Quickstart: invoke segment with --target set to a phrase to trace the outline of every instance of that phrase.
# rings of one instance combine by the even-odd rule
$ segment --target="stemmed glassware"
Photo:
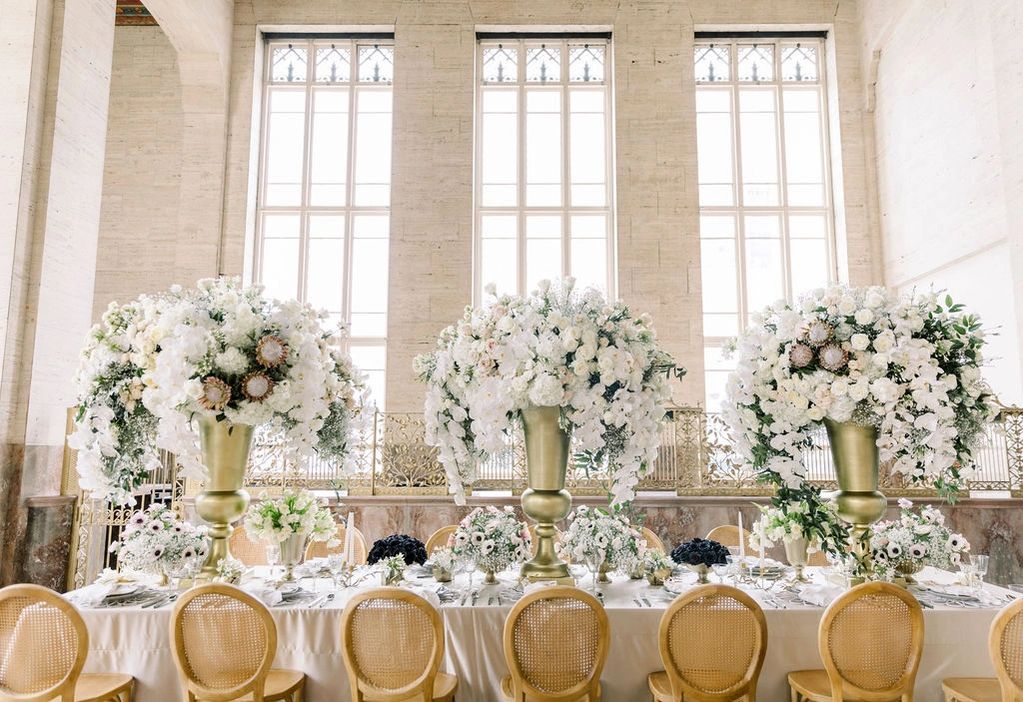
[[[989,563],[989,555],[971,554],[970,557],[971,566],[976,577],[976,586],[978,590],[983,590],[984,577],[988,571]]]
[[[732,558],[730,555],[724,563],[718,563],[712,564],[711,568],[715,574],[719,578],[719,582],[723,584],[725,580],[725,577],[731,574],[732,564]]]
[[[268,544],[266,547],[266,559],[270,570],[269,579],[271,582],[275,582],[275,577],[274,577],[276,565],[280,562],[280,548],[279,544]]]
[[[606,554],[600,549],[587,555],[585,560],[587,568],[591,575],[592,579],[592,586],[594,595],[597,596],[599,591],[598,586],[598,580],[600,569],[606,558]]]

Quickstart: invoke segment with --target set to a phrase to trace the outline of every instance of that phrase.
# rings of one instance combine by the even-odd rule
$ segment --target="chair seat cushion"
[[[672,692],[669,678],[665,670],[648,674],[648,686],[651,693],[657,702],[670,702],[672,699]]]
[[[1002,699],[1000,686],[997,680],[993,678],[947,678],[942,681],[942,686],[946,694],[951,693],[955,699],[964,702],[998,702]]]
[[[511,678],[510,676],[505,676],[501,681],[501,688],[503,699],[507,702],[513,701],[513,696]],[[574,702],[589,702],[589,694],[583,696]],[[528,702],[535,702],[536,698],[527,695],[526,700]]]
[[[79,677],[75,687],[75,702],[103,702],[121,692],[129,690],[133,683],[133,677],[127,674],[111,673],[101,673],[97,674],[84,674]]]

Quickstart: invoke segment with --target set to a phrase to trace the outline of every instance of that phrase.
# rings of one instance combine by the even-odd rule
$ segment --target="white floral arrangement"
[[[970,544],[962,534],[954,532],[946,526],[944,515],[935,507],[925,506],[918,512],[913,512],[913,502],[902,497],[898,503],[902,511],[898,519],[879,522],[873,526],[871,543],[876,563],[894,568],[900,564],[919,566],[928,565],[943,569],[957,568],[970,549]]]
[[[647,549],[644,554],[643,559],[643,563],[644,569],[647,574],[670,574],[678,566],[669,556],[658,549]]]
[[[430,563],[432,567],[437,568],[446,572],[450,573],[454,572],[458,560],[452,548],[444,547],[434,549],[430,556]]]
[[[837,285],[808,292],[794,305],[782,301],[753,316],[753,323],[737,340],[738,363],[727,382],[726,418],[732,430],[735,451],[777,485],[797,490],[803,485],[806,473],[801,451],[812,444],[812,432],[825,417],[838,422],[850,421],[878,427],[880,460],[912,481],[929,481],[945,493],[954,493],[974,468],[971,450],[994,411],[994,398],[981,376],[983,335],[978,317],[963,312],[962,306],[932,294],[898,298],[881,287],[855,288]]]
[[[228,584],[239,585],[248,568],[242,563],[233,557],[227,557],[219,561],[216,566],[217,572],[216,581]]]
[[[109,550],[117,555],[118,565],[137,571],[150,571],[154,569],[173,570],[187,562],[204,560],[208,550],[207,527],[194,525],[181,519],[170,509],[160,504],[152,504],[145,510],[135,511],[123,528],[119,539],[110,546]]]
[[[607,563],[615,570],[628,573],[634,570],[638,562],[642,561],[647,551],[647,546],[639,531],[632,526],[624,515],[601,508],[590,508],[580,505],[569,517],[569,528],[562,533],[558,551],[562,558],[578,563]]]
[[[483,307],[467,307],[461,320],[441,332],[436,351],[416,357],[415,370],[427,387],[425,406],[427,444],[436,446],[457,503],[464,504],[464,485],[474,482],[478,463],[506,448],[506,437],[517,424],[522,410],[530,406],[560,406],[562,426],[573,433],[574,447],[588,468],[609,469],[613,500],[617,503],[632,500],[637,482],[657,456],[670,372],[684,373],[665,352],[660,350],[648,315],[635,316],[622,302],[608,303],[598,291],[575,292],[573,278],[567,278],[557,287],[544,280],[530,296],[496,295],[493,286],[487,286],[488,301]]]
[[[452,537],[453,551],[456,557],[471,560],[479,570],[498,572],[504,570],[513,563],[525,561],[531,552],[531,538],[525,523],[517,520],[513,509],[509,506],[499,509],[493,506],[475,508],[460,522]]]
[[[376,567],[383,577],[385,584],[391,584],[399,582],[402,578],[407,565],[403,554],[397,554],[384,559],[377,563]]]
[[[306,460],[314,454],[346,465],[351,459],[350,443],[368,415],[360,410],[368,403],[366,381],[341,350],[341,331],[329,332],[324,327],[326,316],[299,302],[265,299],[261,286],[243,286],[237,278],[202,279],[191,291],[176,286],[163,296],[143,296],[124,306],[112,304],[89,336],[75,382],[79,408],[71,446],[77,450],[81,486],[94,497],[126,504],[148,471],[159,466],[159,448],[174,453],[185,477],[206,478],[192,419],[204,415],[223,421],[260,426],[271,436],[279,436],[289,458]]]
[[[849,535],[848,525],[838,518],[835,502],[829,501],[802,500],[777,501],[771,506],[758,506],[763,517],[754,523],[749,539],[749,546],[755,551],[799,539],[805,539],[810,553],[818,551],[834,554],[845,553]]]
[[[337,529],[332,513],[324,502],[316,498],[311,492],[304,490],[286,490],[279,497],[271,498],[264,495],[257,504],[249,508],[244,521],[246,530],[253,538],[272,544],[280,543],[292,536],[303,536],[312,541],[324,541],[331,545],[337,545],[336,533]]]

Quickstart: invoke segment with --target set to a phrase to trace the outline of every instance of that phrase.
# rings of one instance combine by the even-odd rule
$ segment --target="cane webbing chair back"
[[[428,557],[437,549],[449,546],[449,540],[457,529],[457,525],[448,525],[438,529],[430,535],[425,544],[425,547]]]
[[[750,532],[744,529],[740,530],[738,526],[727,524],[715,527],[707,534],[706,539],[715,541],[726,547],[733,547],[738,548],[741,542],[744,546],[747,554],[752,554],[750,543]]]
[[[914,597],[904,589],[885,582],[872,582],[854,587],[835,600],[827,609],[820,623],[818,645],[832,688],[832,698],[837,702],[843,699],[855,699],[869,702],[895,699],[912,692],[922,652],[924,625],[921,607]]]
[[[332,546],[325,541],[314,541],[309,543],[305,555],[306,559],[323,558],[332,555],[342,554],[346,537],[346,525],[338,524],[335,537],[337,543]],[[368,551],[364,535],[358,529],[353,527],[353,553],[354,565],[361,565],[367,563]]]
[[[644,526],[640,528],[641,536],[646,542],[648,549],[653,550],[657,550],[667,555],[666,547],[663,541],[654,531],[647,527]]]
[[[411,699],[431,700],[434,683],[444,654],[444,634],[442,621],[436,608],[423,598],[407,590],[394,587],[380,587],[357,593],[348,603],[342,616],[341,627],[342,654],[350,678],[353,700],[358,702],[368,695],[374,700],[393,702]]]
[[[231,556],[247,566],[256,566],[267,565],[266,544],[262,542],[251,539],[248,534],[243,523],[234,526],[229,541],[229,547]]]
[[[223,584],[206,584],[188,591],[179,598],[171,616],[171,645],[174,658],[185,687],[190,693],[205,701],[214,702],[233,700],[250,693],[254,702],[260,702],[264,696],[264,684],[276,653],[277,641],[276,626],[266,606],[254,597],[234,586]]]
[[[767,626],[763,610],[749,595],[731,586],[712,584],[698,587],[676,598],[662,616],[659,632],[659,649],[675,700],[691,699],[709,702],[733,700],[755,691],[767,648]]]
[[[1018,599],[1001,610],[992,623],[989,633],[989,651],[1001,690],[1002,699],[1014,702],[1023,702],[1023,599]]]
[[[608,619],[603,607],[593,596],[577,588],[566,586],[541,587],[521,598],[508,615],[504,629],[504,652],[511,674],[512,697],[517,702],[527,700],[577,700],[586,694],[591,701],[600,698],[600,675],[606,660],[610,640]]]
[[[49,589],[35,585],[11,585],[0,591],[0,701],[42,702],[57,699],[69,702],[74,699],[75,685],[87,657],[89,639],[84,621],[73,605]]]

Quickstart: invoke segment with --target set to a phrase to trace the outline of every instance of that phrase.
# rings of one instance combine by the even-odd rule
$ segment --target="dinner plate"
[[[104,599],[111,602],[125,600],[140,594],[146,588],[142,585],[138,584],[122,584],[117,586],[106,595]]]

